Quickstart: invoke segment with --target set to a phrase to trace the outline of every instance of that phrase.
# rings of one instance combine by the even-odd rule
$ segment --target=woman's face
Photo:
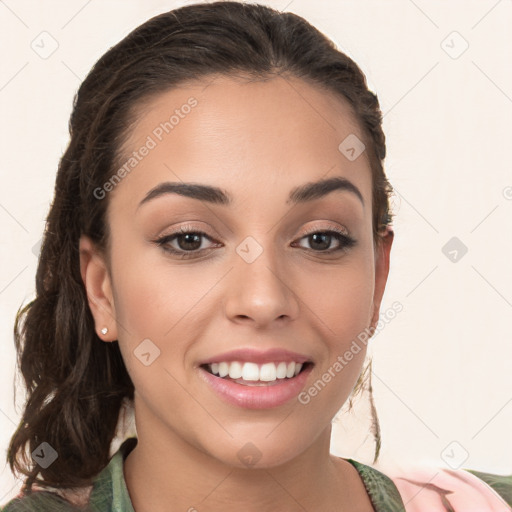
[[[109,200],[108,219],[111,231],[110,276],[101,257],[90,258],[92,265],[86,266],[87,240],[81,239],[83,272],[98,333],[105,324],[110,332],[103,340],[118,340],[126,367],[135,386],[137,431],[160,445],[164,439],[191,447],[230,465],[243,466],[250,459],[268,467],[287,461],[329,437],[331,420],[348,397],[360,373],[367,346],[357,338],[376,322],[387,276],[391,236],[374,252],[372,233],[372,181],[366,150],[360,154],[362,135],[346,103],[296,78],[280,78],[250,83],[219,76],[214,81],[173,89],[150,103],[134,127],[124,147],[127,165],[98,194],[99,200]],[[339,187],[325,186],[306,191],[313,183],[337,178]],[[173,236],[183,228],[192,233]],[[209,372],[229,372],[226,378]]]

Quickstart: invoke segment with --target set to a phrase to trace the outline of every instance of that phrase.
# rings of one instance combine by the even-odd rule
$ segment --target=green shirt
[[[123,467],[124,460],[136,444],[136,438],[132,437],[125,440],[106,466],[95,479],[90,497],[89,505],[82,509],[74,507],[58,495],[49,491],[35,491],[28,495],[16,497],[7,503],[0,511],[5,512],[67,512],[80,510],[90,512],[134,512],[124,478]],[[405,506],[396,487],[390,478],[374,468],[350,459],[346,459],[359,473],[372,503],[375,512],[405,512]],[[472,471],[473,474],[483,480],[502,496],[507,503],[512,505],[512,476],[507,477]]]

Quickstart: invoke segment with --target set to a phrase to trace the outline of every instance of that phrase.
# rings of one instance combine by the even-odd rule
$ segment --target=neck
[[[135,512],[157,512],[171,509],[192,512],[206,510],[228,512],[243,510],[249,512],[313,510],[329,510],[344,511],[353,510],[364,503],[367,510],[373,510],[361,480],[355,469],[348,462],[329,454],[331,426],[325,429],[311,445],[298,455],[285,463],[271,467],[239,467],[226,464],[185,441],[161,423],[137,422],[137,444],[126,458],[124,466],[125,480]]]

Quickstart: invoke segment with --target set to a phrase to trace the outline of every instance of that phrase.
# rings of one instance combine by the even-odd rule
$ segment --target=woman
[[[26,409],[9,447],[9,464],[27,477],[22,493],[3,510],[152,510],[335,510],[339,511],[466,510],[467,496],[483,510],[511,510],[504,500],[512,487],[510,478],[496,485],[493,476],[443,472],[449,486],[433,489],[415,474],[388,476],[354,460],[334,457],[329,450],[332,417],[363,383],[367,333],[374,333],[387,280],[393,235],[388,201],[391,189],[383,170],[385,143],[378,102],[357,65],[301,17],[235,1],[185,6],[150,19],[110,50],[96,64],[78,91],[70,123],[71,141],[60,163],[36,278],[37,298],[20,312],[15,326],[21,367],[28,390]],[[111,457],[110,449],[125,409],[133,400],[136,430]],[[34,462],[23,456],[27,447]]]

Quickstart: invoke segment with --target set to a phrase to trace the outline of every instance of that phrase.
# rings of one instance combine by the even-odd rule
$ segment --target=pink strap
[[[396,485],[405,504],[406,512],[511,512],[512,508],[487,484],[469,472],[462,470],[456,471],[438,468],[414,467],[406,470],[402,468],[392,474],[387,473]]]

